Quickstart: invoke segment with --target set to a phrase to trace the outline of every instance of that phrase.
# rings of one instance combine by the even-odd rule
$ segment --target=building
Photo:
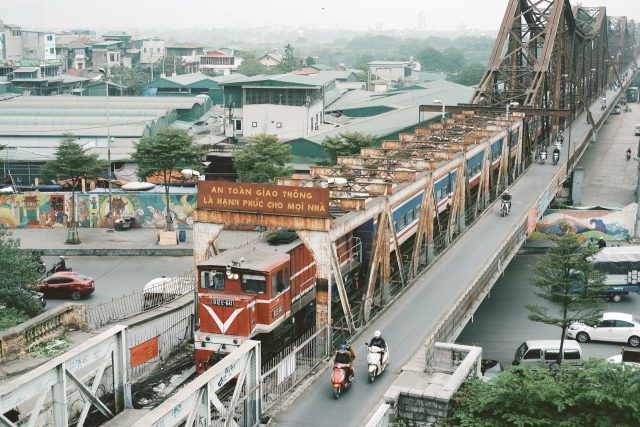
[[[25,30],[18,26],[9,24],[5,24],[0,19],[0,59],[4,62],[18,62],[25,59],[46,61],[56,59],[56,34],[29,30]]]
[[[262,75],[225,82],[220,84],[224,89],[224,94],[226,121],[225,131],[227,136],[240,137],[249,137],[260,134],[274,134],[283,139],[291,139],[305,136],[321,131],[324,120],[325,96],[335,89],[335,79],[317,76],[305,76],[289,74],[281,75]]]
[[[200,73],[193,73],[167,77],[163,77],[146,84],[145,87],[144,95],[149,96],[193,96],[201,94],[207,94],[215,105],[222,105],[224,101],[223,96],[223,90],[219,83],[231,81],[247,77],[241,74],[234,74],[227,76],[219,76],[213,77]]]
[[[406,82],[411,83],[417,82],[417,74],[420,70],[420,63],[411,58],[407,61],[372,61],[368,63],[368,80],[369,90],[377,92],[382,92],[400,86]]]
[[[420,116],[419,105],[432,104],[434,99],[441,99],[447,105],[454,105],[468,102],[473,94],[473,88],[446,81],[438,81],[427,84],[416,85],[393,90],[386,93],[378,93],[362,90],[350,90],[334,101],[326,104],[322,131],[285,142],[291,146],[296,170],[305,170],[310,165],[328,158],[322,146],[323,141],[328,137],[337,136],[346,132],[358,132],[375,136],[378,146],[383,139],[398,139],[399,133],[412,133],[414,128],[424,126],[430,121],[439,119],[441,113],[431,113]]]
[[[220,75],[227,75],[236,73],[238,68],[244,59],[219,50],[215,50],[206,53],[200,56],[200,70],[208,70]]]
[[[21,96],[0,100],[0,145],[7,146],[1,152],[0,157],[3,163],[0,167],[6,177],[9,172],[20,186],[34,185],[36,178],[43,179],[40,168],[44,162],[51,159],[64,134],[70,133],[77,138],[77,142],[90,152],[96,154],[103,160],[107,158],[107,141],[109,136],[114,138],[111,148],[111,160],[121,165],[130,162],[135,143],[144,136],[154,135],[160,127],[171,125],[176,121],[196,122],[213,106],[209,97],[203,95],[195,97],[111,97],[108,104],[106,97],[88,96],[61,96],[57,97]]]
[[[270,68],[277,66],[280,64],[283,58],[281,54],[277,52],[265,52],[265,54],[258,58],[258,62],[264,66]]]
[[[100,41],[92,44],[92,61],[93,69],[97,70],[101,68],[107,70],[113,67],[125,65],[124,60],[125,49],[124,42],[116,40],[111,40],[107,41]]]
[[[165,43],[163,39],[155,38],[141,38],[134,41],[133,44],[139,53],[139,64],[149,66],[158,62],[166,56]]]
[[[66,45],[67,53],[67,68],[79,69],[81,70],[87,68],[88,64],[87,45],[81,41],[77,40],[72,40]]]

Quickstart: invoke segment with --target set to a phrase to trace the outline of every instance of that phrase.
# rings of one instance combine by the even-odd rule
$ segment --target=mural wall
[[[71,193],[45,193],[35,192],[33,193],[0,195],[0,222],[11,228],[40,227],[65,227],[71,216],[72,203],[71,198]],[[164,212],[166,208],[166,196],[161,193],[113,193],[112,198],[114,220],[127,216],[136,217],[135,226],[145,228],[165,228]],[[109,201],[108,194],[78,194],[76,196],[76,217],[80,227],[91,228],[107,228],[109,223]],[[175,226],[179,228],[191,228],[193,223],[192,215],[196,205],[196,194],[171,194],[169,204]]]
[[[544,215],[538,222],[537,227],[537,231],[544,233],[562,234],[560,223],[567,223],[576,234],[585,239],[595,238],[596,240],[602,238],[606,240],[625,240],[629,238],[633,230],[637,208],[637,204],[633,203],[620,210],[607,210],[601,209],[585,210],[572,210],[568,209],[556,210],[547,210]]]

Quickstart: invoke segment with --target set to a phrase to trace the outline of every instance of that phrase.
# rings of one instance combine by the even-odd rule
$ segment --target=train
[[[263,353],[262,360],[266,362],[299,336],[315,325],[315,290],[317,271],[315,260],[294,230],[281,230],[246,246],[226,251],[197,265],[197,312],[199,327],[195,334],[195,354],[196,372],[202,373],[246,339],[256,339],[262,341]],[[360,283],[366,274],[377,220],[371,219],[340,238],[336,243],[338,260],[347,292],[351,296],[363,291]],[[409,240],[416,234],[424,188],[409,191],[392,208],[392,215],[399,243],[407,247]],[[435,171],[434,191],[439,213],[443,213],[452,201],[458,169],[445,163]],[[471,189],[478,188],[486,145],[479,144],[467,151],[464,159]],[[489,142],[490,162],[494,171],[498,166],[503,152],[503,143],[509,143],[508,151],[510,159],[516,155],[517,133],[507,133],[508,136]]]

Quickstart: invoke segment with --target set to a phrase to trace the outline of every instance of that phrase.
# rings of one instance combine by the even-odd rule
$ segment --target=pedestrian
[[[602,238],[601,237],[598,241],[598,248],[601,249],[607,246],[607,245],[604,239]]]
[[[593,248],[593,243],[594,239],[595,238],[591,237],[587,245],[588,250]]]

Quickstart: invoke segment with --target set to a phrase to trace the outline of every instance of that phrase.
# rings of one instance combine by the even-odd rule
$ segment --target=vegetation
[[[238,68],[238,73],[248,76],[253,76],[263,74],[272,74],[278,71],[272,68],[267,67],[258,61],[257,55],[253,52],[244,52],[241,54],[243,61]]]
[[[556,326],[561,329],[561,344],[557,362],[561,363],[566,329],[574,322],[583,322],[589,324],[595,324],[601,317],[606,305],[602,298],[602,292],[604,288],[604,275],[595,269],[587,258],[596,253],[598,248],[583,247],[577,236],[573,233],[568,232],[565,226],[565,235],[554,238],[556,245],[550,249],[547,255],[537,266],[531,282],[538,290],[536,295],[550,302],[558,309],[553,313],[548,307],[534,304],[525,305],[528,311],[530,320]]]
[[[151,80],[149,74],[137,68],[131,68],[123,66],[117,66],[109,69],[109,75],[108,79],[109,83],[114,83],[125,86],[123,96],[137,96],[142,94],[145,84]]]
[[[484,65],[476,63],[471,63],[463,66],[458,73],[449,79],[453,82],[467,86],[474,86],[479,84],[485,74],[486,68]]]
[[[238,174],[241,181],[257,183],[270,183],[274,182],[276,178],[289,176],[292,172],[291,168],[285,165],[292,160],[291,150],[290,146],[282,142],[274,135],[261,134],[251,138],[251,142],[242,149],[235,152],[233,159],[234,166]]]
[[[368,147],[372,146],[375,140],[375,136],[363,134],[358,132],[346,132],[335,136],[329,136],[324,139],[322,144],[324,149],[330,157],[331,161],[330,165],[335,165],[339,156],[348,156],[360,154],[360,149],[364,147]]]
[[[46,176],[55,177],[59,179],[65,179],[69,181],[72,190],[71,205],[71,219],[69,223],[69,231],[66,244],[76,244],[80,243],[76,218],[75,193],[79,184],[85,179],[93,178],[103,173],[108,166],[106,163],[99,160],[97,154],[90,154],[77,143],[74,136],[70,134],[65,134],[55,152],[54,159],[45,163],[42,168],[43,172]]]
[[[295,70],[299,68],[303,65],[303,60],[295,56],[294,48],[290,43],[284,46],[285,53],[283,56],[282,61],[278,64],[277,68],[280,72],[284,73],[288,73]]]
[[[0,306],[4,307],[0,312],[0,330],[16,325],[40,313],[42,309],[39,302],[33,298],[27,290],[37,282],[39,276],[35,259],[30,252],[20,249],[20,243],[18,239],[13,238],[4,225],[0,224],[0,271],[9,273],[0,274]]]
[[[203,171],[201,160],[205,154],[203,148],[194,143],[192,136],[186,130],[173,128],[162,128],[157,135],[143,138],[136,144],[132,158],[138,165],[138,175],[142,180],[152,175],[158,175],[162,177],[165,189],[166,205],[166,230],[173,230],[173,221],[170,211],[170,182],[173,177],[172,172],[178,168],[185,168],[197,171]]]
[[[640,392],[640,370],[591,359],[585,365],[583,370],[564,365],[551,369],[537,370],[517,367],[510,369],[488,383],[476,378],[466,382],[454,396],[448,418],[437,425],[441,427],[454,427],[551,426],[614,426],[618,427],[637,426],[640,418],[640,408],[637,397]]]

